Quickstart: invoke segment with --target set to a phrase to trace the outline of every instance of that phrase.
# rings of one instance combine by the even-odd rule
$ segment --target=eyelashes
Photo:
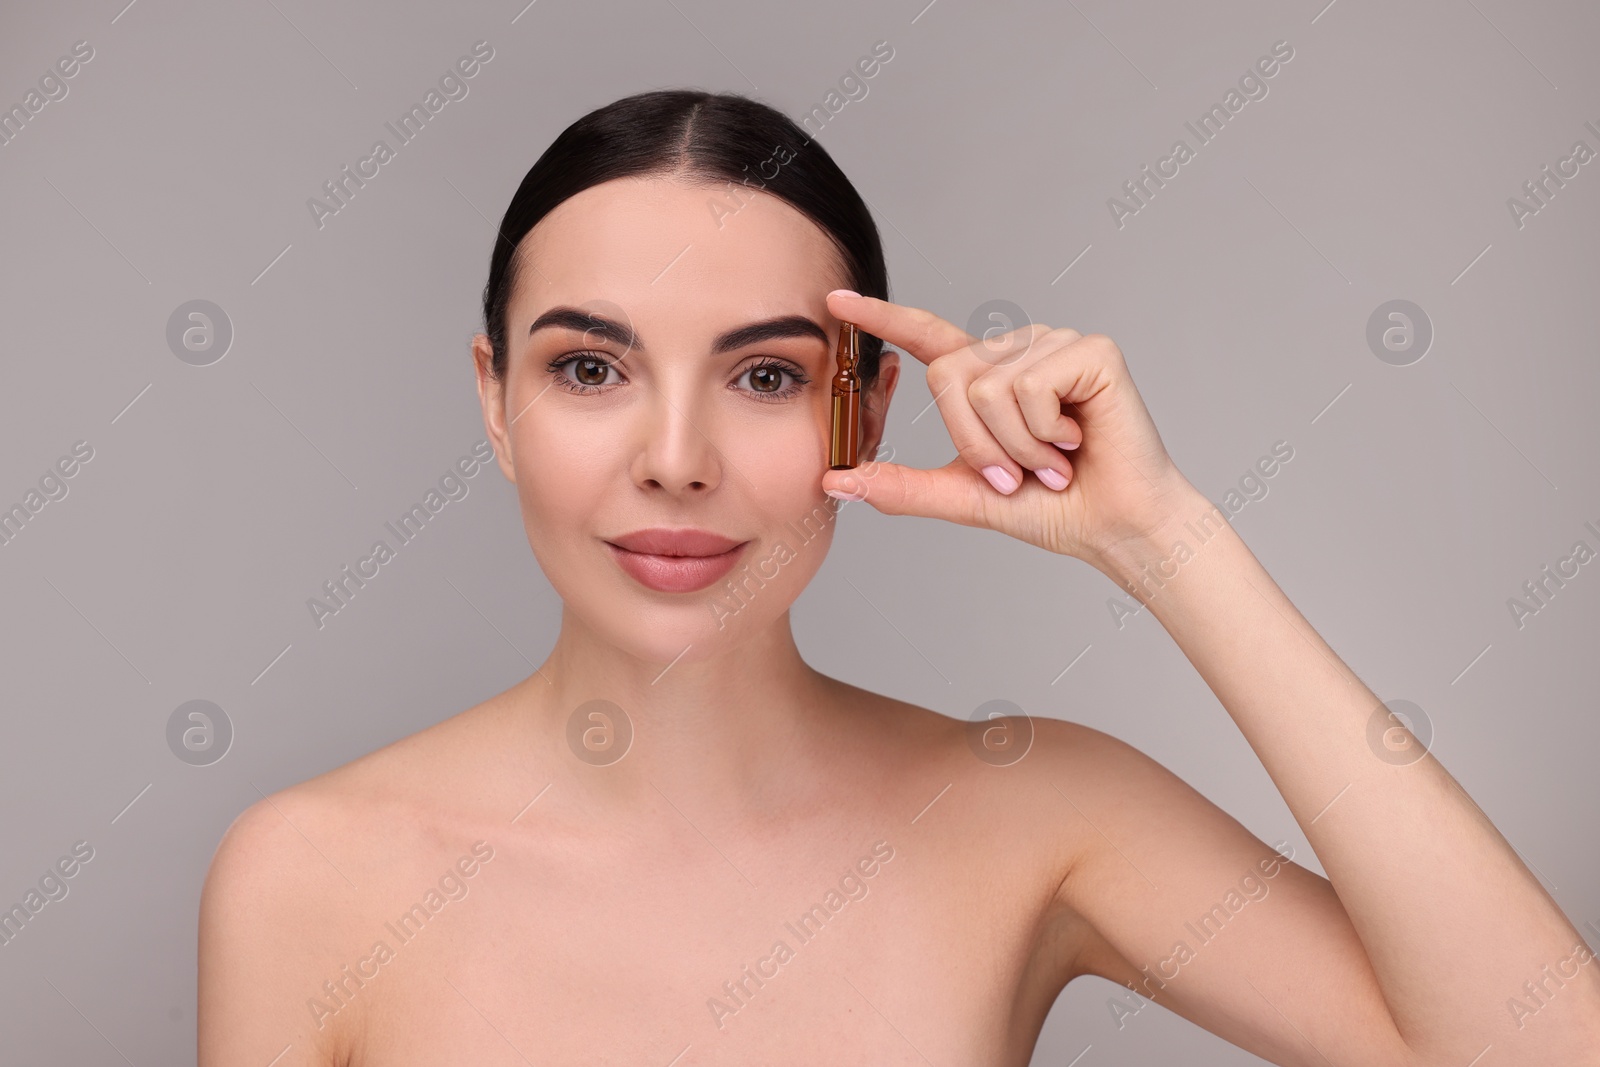
[[[555,384],[576,395],[589,395],[601,392],[619,383],[605,380],[616,370],[618,361],[609,360],[604,353],[593,351],[580,351],[554,358],[545,365]],[[771,357],[763,357],[740,371],[735,382],[757,374],[759,380],[771,381],[776,374],[779,388],[739,389],[760,402],[780,402],[797,396],[812,379],[793,363]],[[568,367],[576,367],[578,374],[599,377],[599,381],[589,382],[576,379],[566,371]],[[783,375],[791,378],[791,384],[782,386]]]

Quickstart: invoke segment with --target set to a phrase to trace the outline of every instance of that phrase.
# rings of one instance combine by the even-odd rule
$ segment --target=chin
[[[662,666],[712,660],[738,648],[769,626],[789,608],[790,601],[769,585],[763,597],[754,599],[734,615],[713,607],[710,591],[667,598],[647,591],[631,599],[608,599],[605,604],[580,605],[566,602],[607,644],[642,661]]]
[[[697,662],[719,657],[766,632],[784,616],[819,568],[827,547],[821,544],[796,554],[787,543],[773,546],[759,539],[748,546],[749,557],[723,579],[692,593],[663,593],[643,587],[608,562],[613,574],[588,572],[587,579],[558,590],[567,606],[608,643],[646,662],[662,664]],[[556,573],[577,574],[576,568]]]

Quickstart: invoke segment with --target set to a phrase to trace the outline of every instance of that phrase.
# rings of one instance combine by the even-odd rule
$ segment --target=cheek
[[[736,447],[744,454],[759,458],[773,469],[792,473],[796,477],[813,476],[820,483],[821,474],[827,469],[829,443],[831,436],[831,401],[824,395],[785,412],[783,417],[753,420],[749,425],[738,427]]]
[[[755,430],[741,433],[725,454],[743,477],[730,470],[729,475],[738,479],[740,493],[747,496],[760,511],[780,521],[795,511],[828,499],[821,489],[821,479],[828,463],[825,413],[821,425],[809,417],[771,421]]]
[[[593,440],[578,432],[562,432],[563,420],[537,417],[531,410],[512,427],[511,442],[518,496],[530,542],[541,559],[575,539],[586,535],[586,518],[594,514],[607,479],[596,476],[608,461],[596,454]]]
[[[762,578],[775,582],[792,598],[817,572],[832,542],[837,516],[837,504],[822,491],[821,479],[828,466],[827,442],[812,419],[797,419],[782,426],[770,425],[758,439],[747,439],[737,461],[749,480],[740,490],[758,516],[767,538],[759,554],[770,561],[760,571]],[[821,424],[826,427],[826,411]],[[787,551],[779,551],[780,542]]]

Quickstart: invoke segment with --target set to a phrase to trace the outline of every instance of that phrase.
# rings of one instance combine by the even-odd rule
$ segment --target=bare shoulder
[[[1095,921],[1098,901],[1113,882],[1099,876],[1107,846],[1102,832],[1129,820],[1160,830],[1164,808],[1208,803],[1156,760],[1114,735],[1078,722],[1048,716],[976,717],[959,718],[877,694],[855,690],[864,717],[894,749],[893,760],[876,755],[906,787],[901,801],[913,814],[940,797],[917,825],[938,836],[921,841],[921,853],[937,852],[948,870],[983,869],[985,894],[1005,904],[994,913],[1017,916],[1030,927],[1033,942],[1026,971],[1027,995],[1047,1004],[1076,975],[1108,971],[1109,948]]]
[[[305,781],[260,797],[233,820],[218,843],[203,885],[199,917],[199,1064],[269,1061],[289,1049],[279,1065],[348,1063],[364,1022],[358,1010],[328,1021],[315,1007],[330,977],[328,961],[349,958],[366,916],[407,864],[431,854],[433,841],[451,836],[447,827],[461,817],[436,798],[441,785],[466,758],[480,705]]]
[[[951,816],[953,849],[996,847],[1020,858],[1040,859],[1052,891],[1079,855],[1089,828],[1082,813],[1117,803],[1144,777],[1165,772],[1155,761],[1114,736],[1080,723],[1048,716],[958,717],[841,683],[839,688],[849,710],[863,726],[856,739],[877,759],[913,788],[948,788],[956,810]],[[1018,877],[1032,879],[1039,871],[1018,871]]]
[[[381,822],[393,822],[407,807],[420,806],[426,795],[426,783],[447,765],[463,730],[459,715],[398,740],[309,779],[260,797],[239,814],[221,837],[207,882],[298,878],[340,880],[339,863],[316,844],[359,839]]]
[[[1114,735],[1081,724],[1041,718],[1032,720],[1034,745],[1016,765],[1061,802],[1052,810],[1039,800],[1039,849],[1052,857],[1056,886],[1033,960],[1048,996],[1079,975],[1095,975],[1133,990],[1138,996],[1117,998],[1112,1009],[1119,1021],[1154,1002],[1240,1047],[1278,1062],[1322,1062],[1300,1055],[1307,1045],[1326,1047],[1359,1034],[1361,1062],[1405,1062],[1408,1058],[1359,935],[1329,880],[1295,861],[1289,840],[1265,841],[1159,761]],[[1290,998],[1274,1005],[1252,986],[1257,980]]]
[[[328,849],[341,835],[330,829],[342,814],[319,787],[303,784],[257,800],[237,817],[220,840],[205,880],[200,901],[198,979],[199,1065],[268,1061],[287,1049],[293,1052],[281,1062],[323,1065],[346,1061],[345,1031],[315,1026],[301,1005],[318,994],[323,961],[356,907],[356,892],[334,862],[318,854],[318,840]]]
[[[441,803],[441,797],[460,793],[452,787],[470,776],[485,747],[484,722],[500,698],[494,698],[307,780],[260,797],[237,816],[219,841],[206,882],[207,892],[264,895],[323,886],[352,888],[374,872],[367,860],[383,855],[402,839],[413,839],[466,814],[467,807]]]
[[[1294,848],[1286,841],[1265,842],[1164,764],[1128,742],[1083,724],[1052,721],[1039,733],[1038,768],[1064,803],[1066,815],[1055,824],[1063,846],[1056,859],[1060,875],[1052,910],[1078,932],[1066,980],[1089,973],[1134,988],[1155,999],[1148,960],[1165,960],[1194,928],[1184,922],[1204,915],[1201,928],[1275,892],[1273,908],[1258,907],[1245,925],[1280,927],[1263,936],[1290,940],[1296,927],[1326,930],[1347,954],[1351,946],[1348,924],[1327,881],[1294,861]],[[1235,1036],[1217,1028],[1200,999],[1187,1003],[1181,994],[1168,1005],[1190,1019],[1235,1041]]]
[[[859,737],[866,743],[884,739],[913,759],[897,761],[898,766],[950,772],[996,802],[1036,803],[1038,796],[1029,790],[1051,790],[1052,786],[1110,790],[1115,795],[1126,771],[1134,767],[1160,770],[1159,765],[1136,748],[1107,733],[1081,723],[1048,716],[958,717],[835,680],[841,703],[863,725]],[[1098,767],[1109,773],[1088,773]]]

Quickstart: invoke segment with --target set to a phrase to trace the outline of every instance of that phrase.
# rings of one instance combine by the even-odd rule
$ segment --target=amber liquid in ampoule
[[[859,353],[859,338],[856,326],[846,322],[841,324],[836,356],[837,370],[832,379],[832,432],[830,454],[831,469],[849,469],[857,466],[858,458],[860,384],[857,372]]]

